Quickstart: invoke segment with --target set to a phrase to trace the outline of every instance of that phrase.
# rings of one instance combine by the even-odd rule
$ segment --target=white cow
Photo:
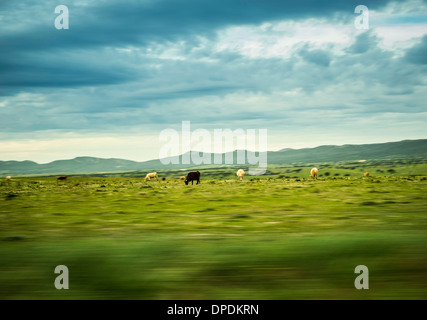
[[[238,176],[240,181],[242,181],[245,174],[245,171],[243,169],[239,169],[236,174]]]
[[[310,174],[310,178],[313,179],[317,179],[318,175],[318,169],[316,168],[312,168]]]
[[[153,178],[156,178],[158,181],[158,177],[156,172],[152,172],[154,173],[148,173],[145,178],[145,181],[150,180]]]

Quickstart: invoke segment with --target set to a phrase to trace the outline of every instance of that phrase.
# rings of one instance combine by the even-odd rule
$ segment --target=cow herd
[[[200,175],[201,175],[199,171],[192,171],[187,174],[187,176],[181,176],[178,180],[184,181],[187,186],[191,181],[192,186],[195,180],[197,185],[200,183]],[[315,167],[311,169],[310,174],[310,179],[315,180],[317,180],[319,170]],[[158,172],[153,172],[146,175],[144,180],[147,181],[154,179],[159,180],[157,173]],[[243,181],[243,178],[245,174],[245,172],[243,169],[239,169],[236,173],[237,178],[238,177],[239,181]],[[67,176],[60,176],[58,177],[57,178],[57,182],[62,181],[67,179]],[[6,178],[6,182],[10,182],[11,180],[11,176],[7,176]],[[371,175],[367,172],[365,172],[363,177],[368,177]],[[167,179],[163,177],[162,180],[164,181]]]
[[[197,185],[200,183],[200,175],[201,175],[199,171],[188,172],[187,176],[181,176],[178,180],[184,181],[186,185],[188,185],[190,181],[193,186],[194,182],[195,180]],[[158,177],[157,172],[151,172],[153,173],[148,173],[145,178],[145,182],[152,179],[156,179],[158,182]],[[243,178],[245,174],[245,172],[243,169],[239,169],[236,173],[237,178],[238,177],[239,181],[243,181]],[[313,179],[317,179],[318,175],[318,169],[316,168],[312,168],[310,174],[310,178]],[[370,176],[368,175],[365,172],[365,176]],[[162,177],[163,181],[166,179]]]

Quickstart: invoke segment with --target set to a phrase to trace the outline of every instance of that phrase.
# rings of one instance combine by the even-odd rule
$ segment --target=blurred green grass
[[[423,299],[427,298],[427,203],[425,193],[427,182],[423,176],[385,176],[369,178],[347,177],[329,177],[314,181],[301,178],[282,179],[245,177],[243,183],[233,179],[209,179],[202,176],[201,185],[187,186],[176,179],[145,182],[139,178],[101,177],[70,177],[67,181],[58,183],[54,178],[35,177],[14,179],[10,183],[0,182],[0,299]],[[370,290],[355,290],[354,285],[354,268],[361,264],[368,266],[370,273]],[[56,290],[53,284],[55,279],[54,268],[62,263],[70,269],[70,290]]]
[[[427,276],[426,268],[427,254],[425,247],[426,236],[420,233],[410,234],[384,232],[379,235],[367,233],[329,234],[320,236],[270,237],[212,239],[202,238],[189,240],[172,237],[157,237],[150,239],[87,240],[65,241],[12,246],[1,249],[0,299],[231,299],[425,299]],[[53,272],[55,266],[65,264],[70,270],[70,290],[56,290],[53,285],[56,276]],[[361,264],[368,266],[370,278],[370,290],[358,290],[354,289],[355,267]]]

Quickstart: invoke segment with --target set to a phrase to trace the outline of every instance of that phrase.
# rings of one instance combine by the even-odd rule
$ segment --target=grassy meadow
[[[143,181],[144,172],[106,175],[71,176],[65,181],[56,182],[55,177],[19,177],[7,182],[2,178],[0,185],[0,299],[427,299],[427,229],[426,162],[386,162],[325,164],[319,167],[319,180],[307,180],[311,165],[270,167],[266,175],[259,177],[246,176],[243,182],[238,182],[234,168],[201,168],[201,185],[186,185],[177,179],[187,171],[159,171],[159,177],[166,177],[165,181]],[[54,286],[56,275],[53,271],[57,265],[67,265],[70,273],[70,290],[57,290]],[[369,269],[369,290],[357,290],[354,286],[356,265],[366,265]],[[370,171],[371,177],[363,177],[364,171]]]

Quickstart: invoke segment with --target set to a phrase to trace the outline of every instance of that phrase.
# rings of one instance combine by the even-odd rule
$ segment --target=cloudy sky
[[[0,9],[0,160],[33,160],[41,163],[80,156],[114,157],[140,161],[157,158],[162,144],[159,139],[160,131],[170,128],[180,130],[182,121],[191,121],[191,129],[268,129],[268,150],[310,147],[328,144],[358,144],[427,138],[427,2],[421,0],[399,1],[377,0],[286,1],[260,0],[120,0],[30,1],[1,0]],[[355,27],[355,7],[361,4],[369,8],[369,30],[360,30]],[[55,8],[65,4],[69,10],[69,29],[55,29]]]

